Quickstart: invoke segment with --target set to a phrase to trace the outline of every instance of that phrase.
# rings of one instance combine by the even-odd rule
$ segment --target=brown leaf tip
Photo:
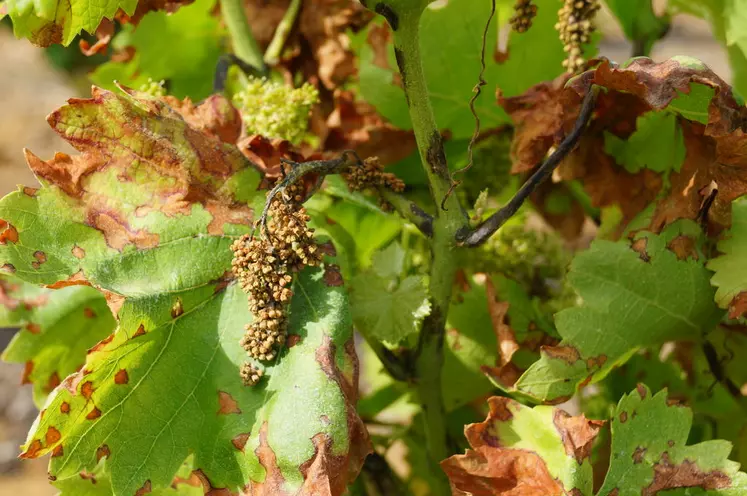
[[[30,377],[33,371],[34,363],[30,360],[25,362],[24,366],[24,370],[22,374],[21,383],[23,385],[32,383]]]
[[[124,385],[128,383],[129,379],[127,371],[125,369],[121,369],[115,374],[114,381],[115,379],[115,384],[120,385]]]
[[[647,392],[646,387],[642,384],[638,383],[640,384],[637,384],[636,389],[641,399],[645,399],[647,394]]]
[[[577,462],[581,465],[585,459],[590,457],[593,443],[596,437],[604,424],[604,421],[592,420],[586,419],[584,415],[576,416],[572,416],[560,409],[555,409],[553,422],[562,439],[564,446],[567,455],[575,458]]]
[[[236,401],[229,393],[222,391],[218,391],[219,399],[219,403],[220,407],[217,413],[220,415],[235,414],[240,414],[241,412]]]

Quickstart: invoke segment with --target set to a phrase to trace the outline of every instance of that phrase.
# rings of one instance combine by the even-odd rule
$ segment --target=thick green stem
[[[302,1],[300,0],[292,0],[281,21],[276,29],[272,39],[266,50],[264,57],[264,61],[269,65],[273,66],[279,62],[282,51],[298,15]]]
[[[432,257],[429,289],[432,311],[423,323],[415,358],[416,385],[423,410],[427,448],[434,468],[434,477],[438,478],[441,486],[432,488],[433,494],[448,494],[448,483],[438,463],[452,454],[447,437],[446,416],[443,404],[441,380],[445,326],[457,266],[453,251],[457,249],[455,238],[457,232],[464,230],[467,223],[467,218],[456,196],[452,195],[444,201],[452,183],[445,156],[442,140],[431,105],[420,54],[419,23],[426,1],[396,0],[387,5],[378,3],[375,10],[385,16],[393,30],[396,61],[401,74],[414,132],[435,208],[431,246]]]
[[[250,28],[243,5],[242,0],[221,0],[220,3],[222,15],[227,26],[232,40],[235,54],[242,60],[250,64],[261,72],[265,72],[265,66],[261,50],[254,37]]]

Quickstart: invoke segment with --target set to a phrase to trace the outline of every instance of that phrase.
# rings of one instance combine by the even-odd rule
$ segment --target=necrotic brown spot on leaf
[[[265,420],[260,428],[259,439],[259,445],[254,452],[266,472],[264,482],[256,483],[252,481],[251,486],[252,492],[249,494],[275,494],[282,495],[286,493],[283,489],[285,480],[277,463],[276,455],[268,443],[268,433],[267,435],[268,424]]]
[[[37,458],[39,455],[39,453],[43,448],[42,442],[37,438],[30,443],[28,447],[24,452],[18,456],[23,459],[28,459]]]
[[[95,312],[90,308],[89,307],[85,307],[83,311],[85,317],[89,319],[95,318],[96,316]]]
[[[146,332],[143,324],[141,323],[134,334],[133,334],[132,338],[136,338],[136,337],[144,335]]]
[[[39,189],[30,187],[24,187],[23,189],[23,193],[28,196],[31,197],[35,197]]]
[[[64,453],[62,445],[60,444],[53,449],[51,456],[52,458],[62,456]]]
[[[0,218],[0,245],[6,245],[8,242],[13,243],[17,243],[19,238],[18,237],[18,233],[15,227],[10,224],[6,221]]]
[[[725,474],[717,470],[703,472],[696,463],[686,459],[683,463],[676,465],[671,462],[669,455],[665,451],[660,461],[654,467],[654,479],[650,485],[644,488],[641,493],[642,496],[654,496],[667,489],[697,487],[708,490],[727,488],[731,485],[731,479]]]
[[[627,421],[628,417],[628,415],[626,411],[624,411],[620,413],[619,419],[621,423],[625,423]]]
[[[110,449],[109,449],[108,445],[105,444],[96,449],[96,455],[97,461],[99,461],[104,457],[108,457],[111,453]]]
[[[88,420],[94,420],[100,417],[102,412],[101,411],[98,407],[94,407],[86,416],[87,421]]]
[[[563,360],[569,364],[572,365],[580,359],[580,356],[577,349],[569,346],[544,346],[540,349],[551,358]]]
[[[21,380],[21,384],[31,384],[30,376],[33,371],[34,366],[33,362],[29,360],[25,362]]]
[[[97,481],[94,475],[84,470],[79,473],[79,475],[81,479],[90,481],[93,485],[97,483]]]
[[[91,348],[88,350],[88,354],[96,352],[106,347],[106,345],[110,343],[114,338],[114,334],[110,334],[109,336],[100,341]]]
[[[640,464],[643,460],[647,449],[640,446],[638,447],[637,447],[632,456],[633,460],[635,464]]]
[[[645,385],[639,384],[636,387],[636,389],[641,399],[645,399],[647,393]]]
[[[36,323],[30,322],[26,324],[25,329],[29,332],[33,334],[37,334],[40,333],[41,329],[40,325]]]
[[[229,393],[222,391],[218,391],[219,399],[219,409],[217,413],[220,415],[235,414],[240,414],[241,412],[236,401]]]
[[[240,433],[232,439],[232,443],[234,447],[238,450],[243,452],[246,444],[250,436],[250,433]]]
[[[36,260],[39,264],[43,264],[47,261],[47,257],[45,253],[42,251],[35,251],[33,255]]]
[[[86,256],[85,250],[76,244],[77,245],[74,245],[71,251],[73,256],[78,259],[82,259]]]
[[[115,375],[115,384],[119,385],[123,385],[129,383],[129,379],[127,371],[124,369],[120,369]]]
[[[172,305],[171,314],[172,318],[176,318],[180,316],[184,313],[183,306],[181,300],[177,298],[177,299],[173,306]]]
[[[62,402],[60,406],[60,412],[63,414],[68,414],[70,411],[70,407],[69,403],[65,402]]]
[[[90,400],[94,391],[93,385],[91,381],[86,381],[88,382],[83,383],[80,390],[82,396],[88,400]]]
[[[16,267],[9,263],[5,263],[2,267],[0,267],[3,271],[10,273],[15,273],[16,271]]]
[[[52,445],[56,443],[61,439],[61,435],[59,431],[53,426],[49,426],[45,435],[45,442],[47,446]]]
[[[343,278],[340,272],[339,266],[330,264],[326,264],[324,270],[324,279],[325,283],[328,287],[332,287],[343,286],[344,284]]]
[[[150,480],[146,480],[142,487],[136,491],[135,496],[143,496],[146,494],[151,493],[152,489],[152,488]]]

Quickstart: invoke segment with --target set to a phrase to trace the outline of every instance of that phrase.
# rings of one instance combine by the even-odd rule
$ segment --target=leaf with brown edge
[[[60,377],[64,377],[79,369],[84,362],[87,350],[108,336],[114,330],[115,322],[101,293],[88,286],[72,286],[56,290],[45,289],[25,282],[14,276],[0,274],[0,327],[20,327],[2,354],[2,360],[9,362],[24,363],[26,368],[22,382],[32,384],[35,403],[41,407],[50,391],[60,383]]]
[[[660,63],[644,58],[632,59],[627,65],[619,66],[604,59],[593,69],[565,83],[565,75],[552,83],[542,83],[521,96],[503,100],[503,105],[518,123],[514,154],[517,160],[514,170],[528,170],[568,133],[578,114],[580,98],[594,84],[606,89],[599,94],[595,112],[577,148],[566,157],[557,172],[558,178],[581,180],[595,207],[619,205],[623,214],[621,230],[653,202],[656,209],[643,226],[657,232],[678,219],[696,219],[708,187],[713,180],[718,186],[719,192],[709,212],[709,228],[717,231],[730,226],[730,202],[747,192],[747,162],[744,157],[747,143],[741,124],[747,116],[747,110],[736,102],[731,89],[725,82],[699,61],[685,57],[675,57]],[[680,129],[685,146],[685,159],[678,171],[666,171],[660,174],[648,169],[632,174],[605,151],[605,135],[611,135],[625,142],[636,132],[640,117],[650,112],[667,112],[675,116],[675,126]],[[652,147],[658,137],[652,133]]]
[[[727,460],[732,447],[728,441],[712,440],[688,446],[687,442],[692,420],[692,411],[688,408],[668,404],[666,389],[652,395],[647,386],[640,385],[637,389],[622,398],[611,421],[612,443],[611,451],[613,455],[605,480],[597,494],[637,494],[652,496],[668,490],[692,490],[694,494],[733,495],[745,494],[747,490],[747,474],[739,471],[739,463]]]
[[[471,447],[464,455],[455,455],[440,463],[449,478],[454,494],[509,495],[513,496],[544,495],[591,494],[592,486],[592,467],[586,451],[604,422],[588,420],[583,417],[572,417],[560,410],[549,406],[527,407],[514,400],[503,397],[492,397],[488,399],[489,413],[484,422],[465,426],[465,435]]]

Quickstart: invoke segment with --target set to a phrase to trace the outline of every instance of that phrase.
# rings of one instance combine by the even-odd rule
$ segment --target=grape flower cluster
[[[300,142],[306,134],[311,107],[319,101],[318,91],[313,85],[306,83],[298,88],[293,88],[284,84],[263,78],[250,77],[247,85],[234,95],[233,103],[240,111],[247,135],[259,134],[268,138],[280,138],[296,144]]]
[[[283,193],[270,200],[269,217],[265,230],[256,237],[246,233],[231,245],[233,253],[232,269],[242,288],[248,295],[249,308],[254,317],[253,322],[245,326],[245,333],[241,341],[242,346],[250,357],[257,361],[271,361],[277,356],[278,350],[286,341],[288,320],[288,306],[293,295],[291,285],[294,274],[306,266],[318,266],[322,260],[322,253],[313,238],[313,230],[306,226],[310,219],[302,205],[304,188],[300,182],[287,187]],[[245,385],[254,385],[262,378],[262,371],[255,363],[246,362],[241,370],[241,376]]]
[[[513,30],[519,33],[524,33],[531,27],[533,20],[537,13],[537,5],[533,4],[533,0],[516,0],[514,7],[514,15],[510,18],[509,22],[511,25]]]
[[[598,0],[565,0],[563,7],[558,11],[559,21],[554,27],[559,31],[560,38],[568,55],[563,64],[568,73],[572,74],[582,67],[585,61],[583,55],[582,45],[589,42],[591,35],[595,29],[592,21],[595,14],[600,8]]]

